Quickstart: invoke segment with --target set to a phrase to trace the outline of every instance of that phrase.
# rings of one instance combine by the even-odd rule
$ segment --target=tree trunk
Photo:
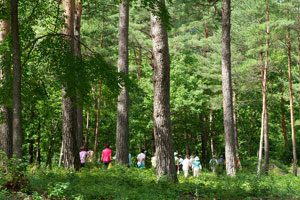
[[[208,38],[209,34],[209,25],[205,25],[205,38]],[[208,47],[204,46],[203,55],[203,57],[207,58],[207,48]]]
[[[283,92],[283,88],[281,87],[280,86],[281,97],[281,101],[280,99],[281,105],[281,123],[283,135],[286,148],[288,149],[288,143],[286,129],[285,123],[284,104]]]
[[[18,14],[18,0],[11,0],[11,28],[12,40],[13,62],[13,120],[12,124],[13,132],[13,154],[18,158],[22,158],[22,130],[21,113],[22,109],[21,100],[21,77],[22,73],[21,62],[21,55],[19,35]]]
[[[234,131],[235,145],[236,157],[239,157],[239,152],[238,154],[239,146],[238,137],[237,122],[237,106],[236,104],[237,100],[236,93],[237,92],[233,91],[233,109],[234,109],[233,113]]]
[[[99,86],[98,101],[97,117],[96,126],[95,135],[94,150],[95,154],[97,152],[99,144],[98,143],[99,128],[100,126],[100,119],[101,99],[102,84],[102,80],[99,81]]]
[[[84,145],[87,151],[89,148],[88,149],[89,145],[88,141],[89,129],[89,121],[90,113],[89,106],[87,111],[86,126],[86,132],[85,141],[85,145]]]
[[[40,140],[41,136],[40,129],[40,122],[38,122],[37,138],[37,142],[36,140],[37,145],[36,158],[37,163],[40,167],[41,162],[41,158],[40,147]]]
[[[153,115],[154,121],[154,130],[156,147],[157,165],[156,170],[158,181],[165,174],[169,181],[176,182],[178,181],[175,167],[174,152],[172,142],[171,128],[170,111],[170,63],[168,43],[168,38],[167,31],[162,22],[161,19],[152,12],[151,15],[151,32],[153,48],[154,60],[154,78],[153,82],[154,86],[154,111]],[[165,0],[159,0],[162,6],[165,6]]]
[[[33,131],[30,131],[29,140],[30,144],[29,142],[29,163],[32,164],[34,160],[34,134],[35,131],[31,130]],[[35,112],[34,110],[35,106],[33,105],[30,106],[30,111],[31,113],[29,118],[31,122],[33,122],[36,115],[35,116]]]
[[[63,150],[64,164],[65,168],[72,168],[79,169],[80,167],[79,151],[76,137],[77,121],[76,106],[73,106],[74,98],[70,97],[67,93],[69,86],[68,80],[63,86],[62,93],[62,104],[63,126]],[[64,12],[65,21],[65,25],[63,29],[63,34],[68,35],[66,38],[70,44],[70,51],[74,54],[74,22],[75,4],[74,0],[63,0],[62,5]]]
[[[62,163],[63,158],[63,154],[64,144],[62,140],[62,143],[60,153],[59,163],[58,166],[60,167]]]
[[[184,135],[185,147],[186,155],[190,155],[191,151],[190,153],[189,143],[189,139],[187,127],[187,123],[186,118],[187,120],[186,112],[184,109],[184,119],[185,117],[184,124]]]
[[[297,33],[298,43],[298,58],[299,70],[299,74],[300,72],[300,32]]]
[[[7,157],[10,158],[12,157],[12,109],[5,105],[1,105],[0,108],[0,114],[2,118],[2,122],[0,125],[0,150],[4,151]],[[7,69],[2,71],[1,69],[0,72],[0,80],[8,81],[10,75],[11,77],[11,68],[10,63],[6,60],[10,60],[10,56],[8,52],[6,52],[2,55],[0,55],[0,60]],[[6,37],[9,32],[10,28],[9,20],[3,20],[5,21],[0,21],[0,45],[5,41]],[[8,98],[10,102],[11,102],[11,98]],[[0,85],[1,88],[3,86],[1,85]]]
[[[51,169],[52,159],[53,153],[53,149],[55,140],[55,133],[58,126],[58,123],[56,123],[55,127],[51,130],[51,134],[49,138],[50,142],[49,146],[48,147],[48,151],[46,163],[46,166],[50,166]]]
[[[213,125],[213,111],[214,110],[210,109],[210,141],[211,155],[212,157],[215,153],[214,140]]]
[[[263,105],[262,111],[261,126],[261,131],[259,147],[258,161],[257,172],[259,178],[261,174],[262,157],[263,149],[264,130],[264,122],[265,114],[264,103]],[[262,63],[261,72],[261,78],[262,94],[263,92],[264,79],[264,75],[263,58],[263,52],[260,52],[260,59]]]
[[[123,87],[121,92],[118,97],[117,125],[116,146],[116,163],[121,164],[128,165],[129,159],[128,161],[129,149],[129,115],[128,117],[129,111],[129,91],[127,87]],[[128,76],[128,39],[129,17],[129,0],[123,0],[119,6],[119,49],[118,68],[118,72],[122,72],[127,78]]]
[[[75,36],[74,45],[74,53],[80,60],[81,58],[81,42],[80,44],[81,37],[80,32],[81,24],[82,8],[82,4],[81,0],[77,0],[77,9],[75,13],[74,35]],[[82,146],[83,140],[83,114],[82,99],[78,91],[77,92],[77,99],[76,108],[77,120],[76,139],[78,150]]]
[[[267,174],[268,174],[269,164],[269,145],[268,126],[268,116],[267,97],[267,75],[268,65],[269,45],[269,37],[270,33],[269,26],[267,23],[266,38],[267,36],[266,42],[265,61],[264,73],[263,80],[263,99],[264,119],[263,125],[264,133],[264,140],[265,144],[264,153],[264,173]],[[266,18],[268,24],[269,22],[269,17],[268,0],[266,0]]]
[[[222,26],[222,84],[223,98],[224,120],[225,146],[226,168],[227,175],[232,176],[236,176],[236,163],[235,144],[234,133],[233,114],[232,91],[231,68],[231,59],[230,36],[230,17],[231,11],[230,4],[230,0],[223,0]]]
[[[289,82],[289,86],[290,104],[291,122],[292,139],[293,151],[293,172],[294,176],[297,176],[297,155],[296,146],[295,133],[294,114],[293,103],[293,99],[292,80],[292,74],[291,65],[292,61],[291,56],[291,49],[290,32],[290,28],[288,25],[286,32],[287,30],[287,35],[288,51],[288,66]],[[287,15],[289,19],[289,10],[287,10]]]
[[[207,149],[208,135],[207,122],[207,118],[205,117],[203,117],[203,126],[202,130],[203,130],[201,138],[202,144],[202,161],[204,166],[207,166],[208,164],[208,156]]]

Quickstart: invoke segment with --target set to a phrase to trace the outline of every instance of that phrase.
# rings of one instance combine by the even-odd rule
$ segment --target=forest
[[[46,200],[141,199],[296,199],[300,198],[300,169],[297,164],[300,153],[300,0],[0,0],[0,199]],[[181,171],[179,155],[185,160],[190,156],[187,175]],[[200,160],[199,176],[195,176],[196,161]],[[213,161],[224,156],[224,162]]]

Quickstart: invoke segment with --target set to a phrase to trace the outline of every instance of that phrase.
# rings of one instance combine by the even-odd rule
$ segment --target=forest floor
[[[147,200],[162,199],[198,200],[207,199],[258,199],[262,198],[271,199],[300,199],[300,181],[299,177],[295,177],[291,174],[290,167],[281,164],[277,162],[271,162],[269,175],[258,178],[255,171],[255,165],[254,160],[245,161],[242,169],[237,176],[233,178],[226,176],[224,172],[218,175],[212,173],[206,170],[202,171],[199,177],[195,178],[191,176],[184,178],[182,173],[178,175],[179,183],[169,183],[164,176],[159,183],[156,181],[155,170],[151,169],[145,169],[141,170],[134,167],[130,168],[115,166],[110,169],[94,168],[83,168],[80,172],[69,171],[59,168],[47,169],[28,166],[25,175],[28,181],[27,187],[24,185],[16,190],[5,188],[5,181],[12,181],[15,174],[11,174],[10,178],[0,176],[0,199],[5,199],[50,200],[66,200],[71,199],[78,200],[127,199]]]

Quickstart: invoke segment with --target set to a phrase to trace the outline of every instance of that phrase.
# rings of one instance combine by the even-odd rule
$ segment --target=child
[[[88,154],[85,150],[85,147],[83,146],[81,146],[80,151],[79,155],[80,153],[80,157],[81,167],[84,167],[85,163],[85,160]]]
[[[183,169],[185,178],[189,177],[188,176],[189,167],[192,166],[190,164],[189,155],[186,155],[186,157],[183,161],[182,163],[183,165]]]
[[[193,167],[194,177],[199,177],[199,172],[202,168],[201,164],[200,163],[199,157],[196,156],[193,164],[194,168]]]

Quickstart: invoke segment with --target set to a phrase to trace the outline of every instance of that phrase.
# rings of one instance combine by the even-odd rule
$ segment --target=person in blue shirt
[[[194,177],[199,177],[199,173],[201,169],[202,171],[202,168],[199,157],[197,156],[196,156],[193,163],[193,170],[194,174],[193,172]]]

